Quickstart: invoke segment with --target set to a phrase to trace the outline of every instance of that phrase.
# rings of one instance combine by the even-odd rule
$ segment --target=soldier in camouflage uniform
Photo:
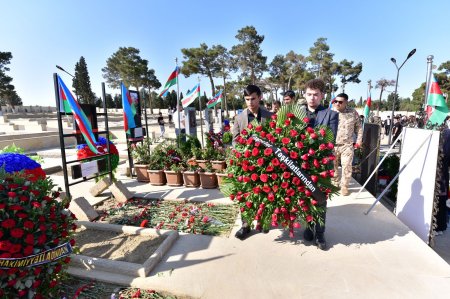
[[[348,94],[342,93],[337,95],[334,101],[334,107],[339,113],[339,122],[334,151],[336,158],[334,165],[335,174],[334,175],[333,182],[336,186],[340,186],[342,195],[345,196],[349,195],[348,186],[352,176],[352,164],[354,153],[354,148],[359,148],[361,144],[363,132],[362,127],[358,113],[354,109],[347,106],[348,102]],[[341,161],[342,169],[342,179],[340,179],[338,171],[339,161]],[[357,134],[357,139],[354,145],[353,133]]]

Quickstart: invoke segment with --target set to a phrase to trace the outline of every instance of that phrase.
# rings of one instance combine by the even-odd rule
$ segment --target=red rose
[[[263,130],[260,134],[262,138],[265,138],[267,133],[264,131]]]
[[[261,174],[260,176],[260,180],[265,183],[266,181],[267,183],[268,178],[267,174]]]
[[[274,169],[272,165],[270,165],[266,167],[266,172],[272,172]]]
[[[278,176],[276,173],[272,173],[271,176],[272,180],[276,180]]]
[[[252,129],[253,127],[253,126],[250,122],[247,126],[248,129]]]
[[[272,190],[276,193],[277,192],[279,188],[278,185],[274,185],[273,187],[272,185]]]
[[[19,205],[11,205],[9,208],[9,210],[16,211],[24,210],[23,209],[23,207]]]
[[[251,136],[246,142],[247,145],[251,145],[253,142],[254,140]]]
[[[11,236],[15,238],[21,238],[23,236],[24,232],[22,229],[18,228],[13,228],[10,232]]]
[[[282,182],[281,184],[281,188],[284,189],[288,188],[289,187],[289,183],[287,182]]]
[[[235,196],[234,194],[231,194],[230,197],[231,200],[234,200]]]
[[[244,153],[244,157],[249,158],[251,156],[251,152],[248,150],[247,149]]]
[[[76,242],[75,239],[71,239],[70,241],[70,245],[73,246],[77,243]]]
[[[267,197],[270,202],[273,202],[275,198],[274,193],[270,192]]]
[[[22,249],[22,245],[20,244],[12,244],[9,250],[9,251],[11,254],[20,252]]]
[[[251,180],[250,177],[246,176],[245,176],[244,175],[243,180],[245,183],[251,182],[249,181]]]
[[[272,121],[269,123],[270,128],[275,128],[276,127],[276,123]]]
[[[301,168],[305,169],[309,169],[310,168],[309,163],[305,162],[301,164]]]
[[[3,228],[10,229],[14,227],[15,227],[16,223],[17,222],[13,219],[5,219],[7,220],[3,220],[1,225]]]
[[[42,206],[41,203],[34,201],[31,203],[32,206],[36,208],[40,208]]]
[[[262,158],[258,158],[257,162],[258,166],[262,166],[264,163],[264,159]]]
[[[291,140],[289,139],[291,138],[283,137],[282,140],[281,140],[284,145],[289,144]]]
[[[289,196],[293,196],[295,194],[295,190],[291,188],[289,188],[288,190],[287,188],[286,195]]]
[[[287,113],[286,116],[291,119],[295,117],[296,116],[292,113]]]
[[[255,142],[254,146],[256,147],[260,147],[261,143],[259,142]]]
[[[253,181],[257,181],[259,177],[257,174],[253,173],[252,175],[251,173],[251,180]]]
[[[36,289],[37,288],[40,286],[41,282],[41,280],[35,280],[32,286],[32,287]]]
[[[25,256],[28,256],[33,254],[33,246],[27,246],[25,247],[23,252]]]
[[[271,190],[271,188],[269,186],[265,185],[265,187],[264,185],[262,189],[265,193],[269,193]]]
[[[0,210],[4,209],[6,206],[6,204],[2,203],[0,203]]]
[[[9,280],[7,284],[8,287],[12,287],[16,284],[17,280],[15,279],[11,279],[13,280]]]
[[[317,159],[314,159],[313,162],[314,167],[319,168],[320,166],[320,164]]]
[[[275,130],[276,135],[277,134],[281,134],[283,129],[279,127],[278,126]]]
[[[291,137],[295,137],[299,134],[298,133],[295,129],[291,129],[289,133]]]
[[[327,144],[328,149],[330,149],[330,150],[334,148],[334,144],[330,142],[330,143]]]
[[[309,197],[312,196],[312,192],[308,189],[306,190],[305,191],[305,195]]]
[[[38,238],[38,243],[39,245],[43,245],[45,242],[47,238],[45,234],[41,234]]]
[[[287,168],[286,164],[282,163],[280,166],[281,169],[284,170]]]
[[[271,162],[273,166],[279,166],[280,164],[279,160],[277,158],[273,158]]]
[[[308,222],[312,222],[314,220],[313,217],[314,216],[308,215],[306,217],[306,221]]]
[[[327,148],[326,144],[320,144],[319,146],[319,150],[323,151],[323,150],[327,149]]]
[[[247,208],[250,208],[248,209],[252,208],[252,202],[247,201],[246,204]]]
[[[320,173],[320,176],[323,178],[327,178],[328,174],[327,171],[324,171]]]
[[[318,179],[319,178],[315,175],[311,175],[311,180],[315,183],[317,183]]]
[[[292,123],[291,122],[288,118],[286,121],[285,119],[285,125],[288,126]]]
[[[255,187],[252,189],[255,194],[259,194],[261,192],[261,188],[258,186],[256,187]]]
[[[9,186],[9,189],[13,190],[11,189],[16,189],[20,186],[17,184],[9,184],[8,188]]]
[[[0,250],[5,251],[9,251],[9,249],[11,246],[11,245],[10,241],[6,240],[7,241],[0,241]]]
[[[305,117],[304,119],[303,117],[303,122],[305,123],[309,123],[309,118]]]
[[[271,117],[274,121],[275,120],[277,119],[277,115],[276,114],[272,114]]]
[[[255,129],[257,132],[261,132],[262,130],[262,126],[260,125],[255,128]]]
[[[245,136],[246,135],[248,135],[248,133],[245,129],[241,131],[241,134]]]
[[[308,154],[311,156],[315,154],[315,153],[314,149],[310,148],[308,151]]]
[[[7,193],[9,198],[14,198],[16,195],[16,193],[14,192],[9,192]]]
[[[40,191],[36,190],[31,190],[30,192],[36,196],[38,196],[40,193]]]
[[[54,288],[58,283],[56,280],[52,280],[49,285],[50,288]]]
[[[293,227],[299,229],[297,228],[301,228],[301,226],[299,222],[294,222],[293,225]]]
[[[26,196],[22,195],[19,196],[20,201],[25,202],[29,200],[30,199]]]
[[[321,162],[321,163],[325,165],[328,164],[329,160],[327,158],[323,158]]]
[[[252,152],[252,156],[256,156],[255,157],[259,155],[259,149],[257,148],[253,148]]]
[[[285,205],[286,203],[288,206],[291,202],[290,198],[288,197],[284,198]]]

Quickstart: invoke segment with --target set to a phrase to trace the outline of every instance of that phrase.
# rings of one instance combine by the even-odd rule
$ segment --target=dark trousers
[[[436,222],[437,226],[436,231],[444,231],[447,229],[448,215],[446,203],[447,197],[446,195],[441,195],[443,196],[439,196],[438,209],[438,211],[436,215]]]

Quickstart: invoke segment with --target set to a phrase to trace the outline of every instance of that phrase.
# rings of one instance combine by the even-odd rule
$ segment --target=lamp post
[[[66,73],[72,77],[74,78],[74,74],[73,76],[72,74],[68,72],[60,66],[58,65],[56,65],[56,69],[57,68]]]
[[[407,57],[403,63],[402,63],[399,68],[396,63],[396,59],[395,58],[391,58],[392,63],[393,62],[397,69],[397,74],[395,87],[394,96],[392,107],[391,118],[391,126],[389,132],[388,144],[390,145],[392,140],[392,133],[394,117],[395,104],[398,97],[397,90],[398,86],[398,82],[399,74],[400,70],[409,58],[410,58],[415,54],[416,50],[417,49],[412,49],[414,50],[410,51]]]

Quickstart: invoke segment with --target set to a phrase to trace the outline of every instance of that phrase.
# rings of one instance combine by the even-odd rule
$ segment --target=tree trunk
[[[382,99],[382,95],[384,90],[384,86],[381,87],[381,88],[379,100],[379,103],[377,111],[377,116],[379,116],[380,107]]]
[[[150,114],[153,114],[153,110],[152,95],[149,87],[149,94],[148,99],[149,97],[149,102]]]
[[[212,97],[216,96],[215,95],[215,87],[212,75],[210,74],[208,74],[208,78],[209,78],[212,89]]]

